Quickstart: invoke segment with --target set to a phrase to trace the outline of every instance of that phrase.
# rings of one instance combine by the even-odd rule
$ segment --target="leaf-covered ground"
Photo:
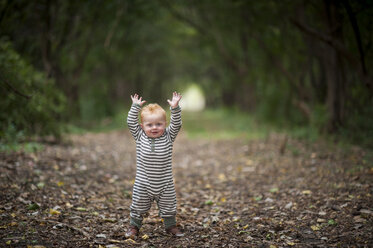
[[[183,238],[175,238],[165,234],[155,203],[145,221],[139,237],[135,240],[125,239],[124,234],[128,225],[132,186],[135,174],[135,149],[134,142],[126,131],[70,136],[68,144],[46,145],[44,150],[33,154],[20,152],[11,154],[2,153],[0,168],[0,247],[197,247],[373,247],[373,175],[372,154],[359,148],[340,149],[320,143],[308,144],[289,139],[285,146],[283,136],[272,135],[263,141],[188,139],[182,132],[177,139],[174,148],[174,171],[178,203],[178,223],[185,233]]]

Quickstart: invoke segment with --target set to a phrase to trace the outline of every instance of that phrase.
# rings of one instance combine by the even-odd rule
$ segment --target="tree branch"
[[[368,74],[367,73],[365,62],[365,57],[362,44],[360,32],[355,15],[353,13],[351,6],[348,1],[349,0],[342,0],[343,4],[349,17],[350,22],[354,32],[358,48],[360,56],[360,58],[362,69],[364,74]]]
[[[117,27],[121,17],[126,10],[127,10],[128,4],[125,2],[123,7],[118,9],[116,15],[114,22],[111,28],[106,37],[104,44],[104,48],[108,48],[110,45],[112,37]]]
[[[216,32],[211,32],[212,28],[208,29],[198,24],[194,21],[182,14],[174,8],[173,8],[168,0],[159,0],[160,3],[176,18],[180,21],[194,28],[202,35],[209,35],[213,40],[216,44],[218,51],[223,58],[227,65],[240,74],[245,74],[245,68],[238,63],[236,61],[229,53],[226,48],[223,40],[221,36]],[[198,13],[206,24],[210,25],[211,23],[208,18],[207,13]]]
[[[22,97],[23,97],[29,100],[30,99],[33,97],[25,94],[24,94],[15,88],[9,83],[5,80],[2,74],[0,74],[1,80],[5,85],[7,89]]]
[[[1,23],[8,10],[10,9],[10,5],[14,2],[12,1],[7,0],[5,4],[5,7],[1,9],[0,14],[0,23]]]
[[[291,23],[293,23],[299,30],[317,38],[327,44],[333,47],[346,58],[352,63],[356,63],[358,61],[357,60],[340,42],[327,35],[326,35],[315,30],[305,24],[301,23],[298,21],[294,19],[290,19]]]
[[[205,29],[193,21],[191,19],[187,18],[179,12],[173,8],[169,2],[170,1],[164,0],[159,0],[160,3],[175,17],[181,21],[186,23],[190,25],[192,27],[196,29],[199,33],[203,34],[207,33]]]
[[[63,24],[62,32],[59,39],[56,42],[55,48],[56,47],[55,51],[60,51],[66,43],[71,35],[69,34],[72,32],[73,28],[73,23],[74,19],[73,16],[75,15],[71,14],[75,11],[72,5],[72,0],[68,0],[70,1],[67,1],[68,7],[66,12],[70,15],[67,19]]]
[[[40,222],[41,222],[45,221],[50,223],[52,224],[64,226],[80,233],[86,237],[86,238],[90,239],[91,237],[91,235],[85,231],[79,228],[69,224],[61,222],[50,220],[46,219],[48,220],[40,220]]]
[[[299,108],[306,118],[310,119],[311,115],[311,111],[309,106],[304,100],[308,98],[304,90],[303,91],[297,82],[297,80],[283,65],[272,53],[268,47],[267,47],[262,39],[256,35],[253,34],[252,37],[256,40],[258,44],[267,55],[269,57],[269,61],[283,74],[297,94],[300,96],[300,99],[294,100],[292,102],[295,106]]]
[[[352,67],[354,67],[359,77],[366,85],[372,92],[373,90],[373,79],[364,73],[360,66],[359,65],[359,60],[354,57],[346,48],[343,44],[329,36],[319,32],[304,24],[296,20],[291,18],[290,20],[292,24],[296,26],[299,30],[312,36],[317,38],[318,39],[334,48],[338,53],[344,57],[345,57]]]

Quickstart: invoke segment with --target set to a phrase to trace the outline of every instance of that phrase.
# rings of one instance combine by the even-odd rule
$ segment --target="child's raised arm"
[[[179,104],[179,102],[182,97],[180,93],[174,92],[173,91],[173,96],[172,100],[167,100],[170,105],[171,109],[171,119],[170,123],[169,128],[170,137],[172,142],[174,141],[182,125],[181,114],[181,110],[178,104]]]
[[[144,101],[146,100],[142,101],[142,97],[140,97],[136,94],[132,95],[134,96],[131,95],[132,102],[133,104],[137,104],[141,106],[140,107],[147,101]]]
[[[170,108],[175,108],[177,107],[179,102],[182,97],[183,96],[179,93],[175,92],[173,92],[173,96],[171,101],[169,100],[167,100],[169,104],[172,107]]]
[[[128,111],[127,122],[129,130],[134,138],[137,140],[141,131],[142,130],[140,124],[139,126],[138,117],[139,111],[141,110],[141,106],[147,101],[144,100],[143,102],[142,97],[140,97],[136,94],[132,95],[134,96],[131,95],[132,103],[132,105],[129,112]]]

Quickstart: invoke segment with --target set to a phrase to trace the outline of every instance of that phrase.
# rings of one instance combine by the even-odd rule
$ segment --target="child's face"
[[[141,125],[142,128],[145,132],[148,137],[153,138],[157,138],[163,135],[164,132],[166,127],[166,120],[165,120],[163,115],[161,114],[147,114],[145,117],[144,115]]]

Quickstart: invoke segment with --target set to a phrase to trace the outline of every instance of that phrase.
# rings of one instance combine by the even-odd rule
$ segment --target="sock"
[[[142,225],[142,220],[131,217],[130,220],[130,224],[133,226],[135,226],[139,228],[140,229]]]
[[[165,227],[167,230],[168,228],[176,225],[176,220],[175,216],[171,217],[165,217],[163,218]]]

